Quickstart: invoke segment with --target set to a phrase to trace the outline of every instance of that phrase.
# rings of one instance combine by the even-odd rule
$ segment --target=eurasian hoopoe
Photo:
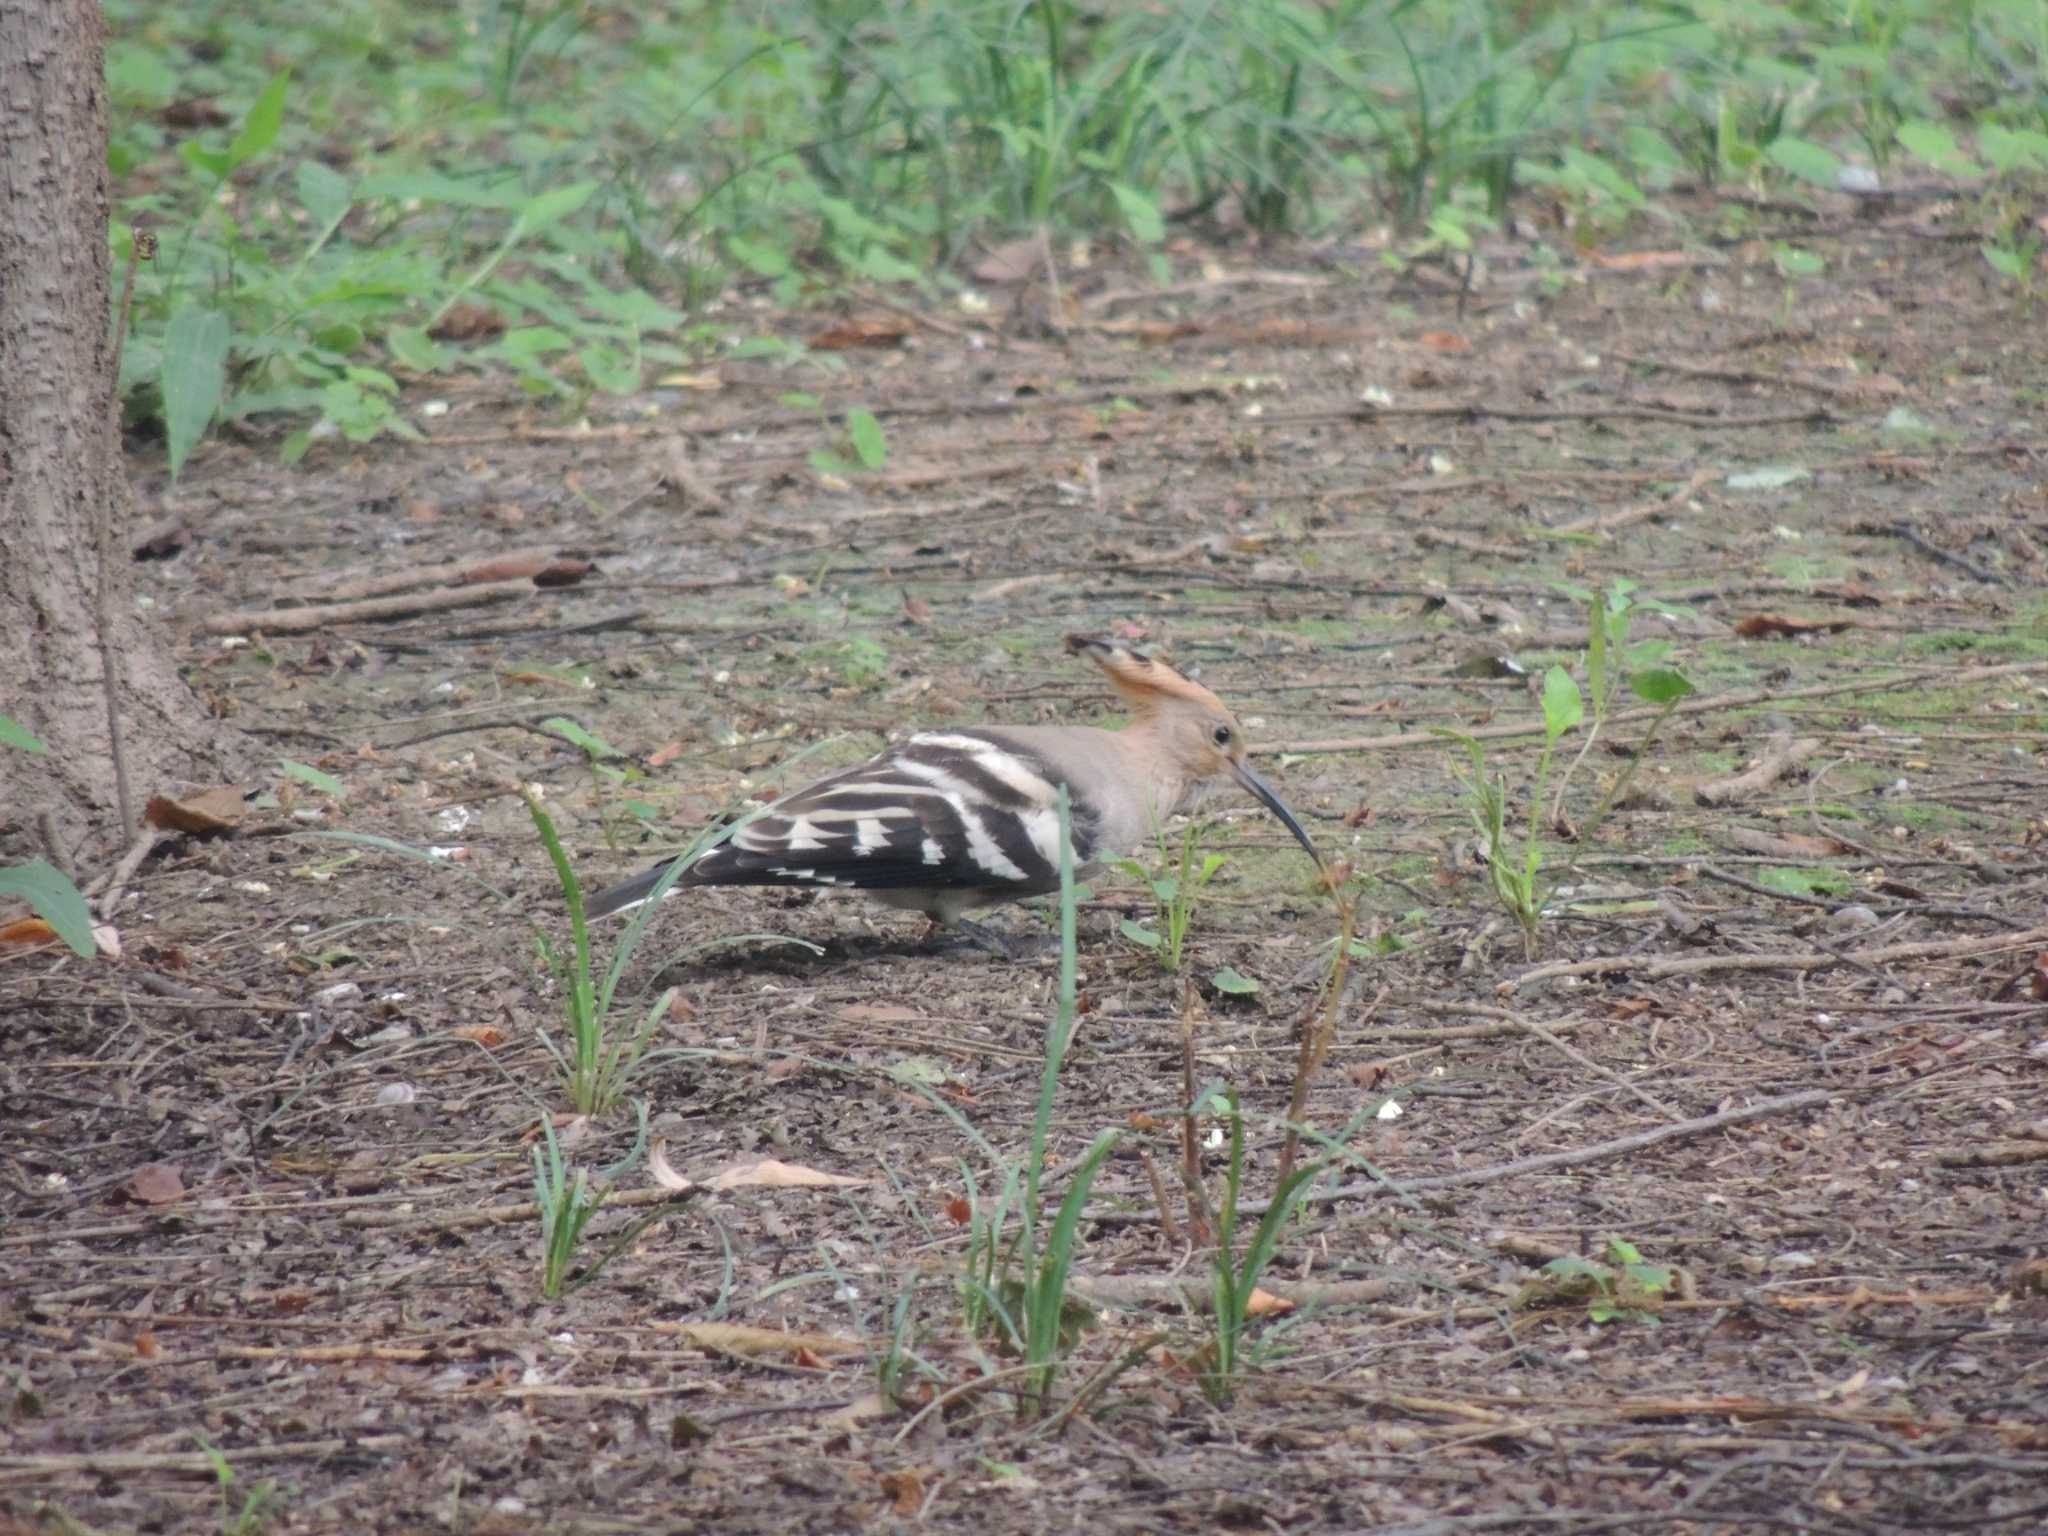
[[[1204,686],[1115,642],[1069,635],[1066,648],[1097,663],[1133,714],[1120,731],[1087,726],[1024,726],[925,731],[908,737],[866,761],[828,775],[780,798],[687,870],[674,886],[757,885],[855,889],[950,926],[972,909],[1057,891],[1060,882],[1056,786],[1067,784],[1076,868],[1141,845],[1165,817],[1188,808],[1212,782],[1229,775],[1259,799],[1320,864],[1314,844],[1271,787],[1246,763],[1242,730],[1227,708]],[[588,912],[597,917],[637,906],[648,897],[668,867],[666,863],[590,899]]]

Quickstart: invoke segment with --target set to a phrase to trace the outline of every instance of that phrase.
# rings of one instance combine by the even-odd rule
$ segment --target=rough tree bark
[[[44,852],[64,863],[119,842],[134,830],[117,825],[116,757],[110,725],[108,667],[135,816],[146,798],[173,779],[218,779],[219,724],[209,719],[177,672],[164,637],[145,624],[135,605],[129,533],[133,506],[119,439],[110,290],[108,144],[102,7],[77,0],[7,0],[0,4],[0,709],[50,744],[43,756],[0,748],[0,861]]]

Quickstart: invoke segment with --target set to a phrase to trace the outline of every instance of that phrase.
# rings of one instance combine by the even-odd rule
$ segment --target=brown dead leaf
[[[895,1416],[896,1411],[879,1393],[868,1393],[832,1412],[819,1422],[827,1428],[850,1429],[866,1423]]]
[[[459,1026],[451,1030],[450,1034],[456,1038],[472,1041],[489,1049],[494,1049],[504,1043],[505,1036],[500,1028],[490,1025],[479,1024]]]
[[[1263,1317],[1283,1314],[1296,1309],[1296,1303],[1268,1292],[1262,1288],[1254,1287],[1246,1301],[1246,1315],[1252,1317]]]
[[[816,1352],[808,1347],[801,1346],[793,1352],[791,1357],[794,1364],[802,1368],[817,1370],[827,1369],[827,1361]]]
[[[836,1017],[841,1022],[851,1024],[892,1024],[921,1022],[923,1016],[917,1010],[900,1005],[888,1004],[851,1004],[837,1011]]]
[[[657,1185],[662,1188],[677,1192],[684,1192],[696,1187],[693,1182],[675,1170],[668,1159],[665,1138],[656,1138],[649,1152],[649,1170]]]
[[[1457,333],[1440,330],[1432,330],[1421,333],[1416,339],[1426,349],[1442,354],[1464,353],[1471,349],[1470,341]]]
[[[934,615],[933,610],[927,602],[911,595],[906,590],[902,595],[902,609],[904,618],[914,624],[924,627],[929,627],[933,621]]]
[[[902,1519],[913,1519],[922,1513],[927,1496],[924,1478],[918,1469],[911,1468],[882,1475],[879,1480],[880,1489],[891,1501],[894,1514]]]
[[[2029,985],[2032,997],[2037,1001],[2048,1002],[2048,951],[2037,955],[2030,974]]]
[[[1042,258],[1041,242],[1035,237],[1022,237],[993,246],[972,269],[974,279],[985,284],[1004,284],[1024,281],[1032,275]]]
[[[246,805],[241,791],[233,786],[219,786],[177,797],[153,796],[146,805],[144,819],[147,824],[171,831],[199,835],[231,831],[245,819]]]
[[[1692,265],[1695,258],[1686,251],[1652,251],[1609,254],[1595,251],[1589,254],[1588,261],[1593,265],[1612,271],[1652,271],[1685,268]]]
[[[1637,1017],[1655,1010],[1657,1005],[1654,999],[1646,997],[1625,997],[1611,1001],[1608,1006],[1611,1017],[1622,1020]]]
[[[186,1192],[178,1165],[158,1162],[140,1165],[122,1187],[120,1191],[130,1199],[145,1205],[167,1205],[185,1198]]]
[[[1807,620],[1772,614],[1752,614],[1735,623],[1734,632],[1744,638],[1764,638],[1769,637],[1792,638],[1811,633],[1834,633],[1854,627],[1851,621]]]
[[[429,336],[442,341],[474,341],[494,338],[506,330],[505,321],[496,311],[476,304],[458,303],[450,308],[439,322],[429,328]]]
[[[157,1359],[160,1354],[160,1348],[155,1334],[147,1328],[137,1332],[133,1340],[133,1346],[138,1357],[145,1359]]]
[[[820,1357],[860,1353],[867,1348],[861,1340],[818,1333],[798,1334],[728,1323],[656,1324],[650,1325],[655,1331],[672,1333],[702,1349],[744,1358],[795,1357],[801,1352]]]
[[[680,758],[686,750],[680,740],[672,740],[655,749],[646,760],[648,767],[656,769],[664,767]]]
[[[186,131],[224,127],[234,120],[231,115],[211,97],[193,97],[171,102],[160,110],[159,117],[164,126],[177,130]]]
[[[1747,853],[1789,860],[1825,859],[1839,856],[1851,850],[1832,838],[1800,833],[1773,833],[1749,827],[1731,826],[1724,829],[1723,836],[1730,845]]]
[[[810,340],[809,345],[813,350],[835,351],[862,348],[892,348],[900,346],[912,330],[908,321],[887,315],[855,317],[841,320],[819,333]]]
[[[0,950],[37,948],[58,942],[58,936],[48,923],[39,918],[27,917],[0,926]]]
[[[861,1187],[869,1184],[870,1180],[852,1176],[832,1174],[771,1158],[763,1158],[739,1162],[729,1166],[709,1180],[709,1187],[715,1190],[727,1190],[735,1188],[816,1188]]]
[[[963,1197],[956,1196],[945,1202],[944,1213],[956,1226],[965,1227],[971,1222],[973,1214],[972,1204]]]

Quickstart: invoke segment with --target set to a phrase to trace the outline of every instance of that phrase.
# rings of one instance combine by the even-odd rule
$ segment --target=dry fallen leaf
[[[140,1203],[151,1205],[171,1204],[184,1198],[186,1193],[179,1168],[173,1164],[159,1162],[140,1165],[122,1187],[122,1193]]]
[[[494,1025],[473,1025],[459,1026],[449,1031],[454,1037],[475,1042],[487,1048],[495,1048],[503,1043],[505,1038],[503,1032]]]
[[[894,1513],[900,1518],[908,1519],[918,1517],[923,1511],[927,1496],[924,1478],[917,1469],[905,1469],[900,1471],[882,1475],[878,1482],[882,1492],[891,1499]]]
[[[1734,627],[1734,633],[1744,638],[1785,637],[1791,638],[1810,633],[1832,633],[1854,627],[1849,621],[1804,620],[1773,614],[1754,614],[1741,619]]]
[[[834,351],[861,348],[895,348],[910,335],[911,325],[905,320],[890,316],[867,316],[846,319],[834,324],[811,338],[809,345],[813,350]]]
[[[805,1352],[819,1357],[863,1352],[866,1347],[861,1340],[816,1333],[797,1334],[756,1327],[724,1323],[656,1324],[650,1325],[655,1331],[672,1333],[697,1347],[730,1355],[755,1358],[777,1356],[794,1358]]]
[[[1296,1303],[1268,1292],[1255,1286],[1246,1302],[1246,1316],[1261,1317],[1283,1314],[1295,1309]]]
[[[219,786],[177,797],[153,796],[146,805],[144,819],[147,824],[167,830],[191,834],[217,833],[231,830],[245,818],[246,806],[242,792],[234,786]]]
[[[770,1158],[764,1158],[731,1165],[709,1180],[709,1188],[723,1190],[746,1187],[795,1188],[860,1187],[871,1182],[864,1178],[832,1174]]]
[[[696,1188],[692,1182],[674,1169],[667,1156],[665,1137],[654,1141],[649,1153],[649,1171],[659,1187],[677,1192],[683,1192]]]
[[[40,918],[23,918],[0,926],[0,950],[38,948],[44,945],[58,943],[58,937],[54,930]]]

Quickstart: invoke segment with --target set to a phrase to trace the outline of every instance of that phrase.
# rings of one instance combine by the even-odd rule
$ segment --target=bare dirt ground
[[[429,445],[326,443],[288,472],[269,441],[215,444],[173,493],[138,455],[145,505],[166,523],[142,582],[227,729],[248,732],[264,767],[237,835],[170,839],[132,879],[118,963],[29,955],[3,964],[0,1514],[32,1530],[1406,1531],[2037,1531],[2048,1527],[2048,512],[2041,330],[1933,208],[1829,223],[1733,206],[1700,217],[1749,232],[1679,257],[1545,270],[1502,247],[1464,302],[1438,271],[1385,272],[1373,252],[1183,251],[1166,293],[1109,268],[993,294],[989,315],[867,307],[772,322],[827,362],[728,362],[576,423],[489,386],[424,417]],[[1315,1009],[1335,924],[1305,862],[1273,822],[1229,804],[1182,984],[1117,932],[1148,900],[1130,880],[1101,881],[1082,913],[1084,1019],[1059,1091],[1051,1189],[1100,1130],[1125,1132],[1091,1200],[1076,1269],[1102,1308],[1060,1381],[1076,1413],[1021,1417],[999,1352],[962,1327],[960,1199],[994,1174],[934,1093],[1008,1158],[1026,1145],[1057,959],[919,947],[917,922],[852,901],[701,892],[671,902],[627,988],[681,987],[636,1087],[676,1168],[699,1176],[764,1155],[867,1182],[830,1190],[742,1188],[667,1208],[564,1300],[541,1299],[528,1145],[563,1097],[536,1032],[561,1022],[529,925],[563,930],[562,903],[517,791],[538,784],[593,884],[638,870],[654,850],[629,801],[672,843],[811,740],[850,758],[900,724],[1102,717],[1098,680],[1058,651],[1064,631],[1113,631],[1165,646],[1240,710],[1292,805],[1361,876],[1370,957],[1356,964],[1305,1118],[1328,1132],[1367,1112],[1337,1190],[1288,1230],[1268,1286],[1299,1305],[1254,1335],[1255,1366],[1221,1408],[1195,1382],[1207,1269],[1179,1207],[1184,1000],[1198,1080],[1234,1082],[1255,1119],[1246,1196],[1270,1190],[1302,1020]],[[1484,675],[1483,657],[1579,661],[1585,589],[1624,577],[1673,609],[1637,622],[1702,689],[1652,744],[1622,810],[1550,861],[1561,885],[1532,961],[1491,901],[1449,746],[1431,728],[1524,728],[1539,717],[1527,680]],[[578,583],[304,630],[207,620],[528,549],[594,562]],[[1655,1318],[1523,1305],[1547,1258],[1602,1255],[1615,1239],[1682,1273]],[[835,481],[808,461],[836,430],[782,397],[798,389],[881,418],[887,467]],[[1566,820],[1584,821],[1646,725],[1612,721],[1564,786]],[[537,722],[565,715],[630,756],[600,772]],[[594,1169],[632,1144],[624,1111],[571,1131]],[[1788,286],[1770,258],[1779,235],[1826,255],[1827,275]],[[465,853],[439,866],[318,835],[336,829]],[[1537,738],[1487,741],[1525,807]],[[1710,807],[1701,792],[1775,750],[1795,760]],[[602,1211],[585,1260],[654,1206]],[[345,800],[279,774],[285,758],[340,779]],[[1262,983],[1249,999],[1210,986],[1224,964]],[[995,918],[1014,937],[1046,933],[1042,912]],[[1140,1154],[1166,1173],[1168,1222]]]

